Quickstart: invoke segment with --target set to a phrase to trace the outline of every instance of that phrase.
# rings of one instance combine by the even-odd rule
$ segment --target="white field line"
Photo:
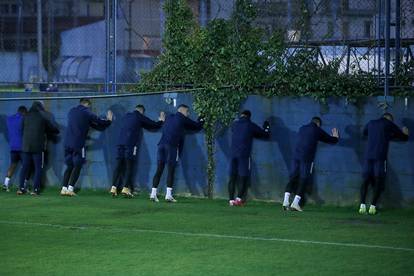
[[[12,225],[29,226],[56,228],[70,230],[98,230],[114,232],[130,232],[145,233],[160,234],[181,236],[198,237],[208,238],[225,239],[245,240],[252,241],[260,241],[281,242],[292,243],[307,244],[331,246],[344,247],[364,248],[371,249],[376,249],[411,252],[414,252],[414,248],[388,246],[369,244],[350,243],[338,242],[315,241],[311,240],[289,239],[283,238],[267,237],[244,236],[201,233],[197,233],[173,231],[155,230],[148,229],[128,228],[107,227],[91,226],[64,225],[60,224],[54,224],[18,221],[0,221],[0,224]]]

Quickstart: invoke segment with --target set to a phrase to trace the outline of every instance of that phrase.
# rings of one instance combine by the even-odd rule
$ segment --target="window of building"
[[[18,8],[19,7],[15,4],[12,4],[11,7],[11,14],[15,14],[13,15],[17,14]]]
[[[343,39],[348,39],[349,37],[349,22],[345,22],[347,21],[343,22],[342,27],[342,31]]]
[[[368,38],[371,36],[371,25],[372,25],[371,21],[365,21],[364,24],[364,35],[367,39]]]
[[[9,4],[1,4],[0,7],[0,14],[4,15],[8,15],[9,13]]]

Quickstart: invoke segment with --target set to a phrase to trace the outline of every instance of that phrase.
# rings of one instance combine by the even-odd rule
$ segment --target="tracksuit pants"
[[[20,176],[19,184],[19,188],[22,192],[26,192],[25,181],[29,174],[33,163],[34,172],[33,183],[34,193],[40,193],[41,183],[42,172],[44,165],[44,152],[35,153],[27,152],[22,152],[22,168]]]
[[[249,186],[249,180],[251,168],[251,161],[250,157],[232,157],[230,165],[230,178],[228,184],[229,200],[235,200],[236,188],[237,186],[238,193],[237,197],[243,200],[246,200]]]
[[[306,161],[294,159],[292,163],[290,174],[290,179],[286,187],[285,192],[286,192],[298,195],[301,197],[303,197],[310,179],[313,173],[313,168],[314,164],[313,161]]]
[[[117,189],[125,187],[132,190],[134,185],[133,186],[134,176],[134,167],[136,163],[137,150],[137,146],[118,146],[117,164],[114,171],[112,182],[112,186],[118,187]]]
[[[363,167],[363,180],[360,191],[361,203],[366,204],[366,197],[369,185],[372,184],[373,188],[373,194],[372,205],[376,206],[381,195],[385,188],[385,180],[387,167],[386,164],[386,160],[365,159]]]
[[[162,175],[166,164],[167,164],[168,168],[167,181],[167,187],[172,189],[174,180],[175,170],[176,166],[179,159],[179,149],[177,146],[173,146],[164,144],[158,146],[157,157],[158,164],[157,165],[157,169],[155,174],[153,178],[153,188],[158,188],[160,181]]]

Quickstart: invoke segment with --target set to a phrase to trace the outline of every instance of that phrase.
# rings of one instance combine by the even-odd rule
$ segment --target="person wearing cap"
[[[59,134],[58,124],[53,120],[53,115],[45,110],[43,103],[39,101],[34,101],[29,111],[25,116],[23,120],[22,152],[22,168],[20,176],[18,195],[22,195],[26,193],[25,181],[33,163],[34,170],[33,183],[33,190],[32,195],[39,195],[41,186],[41,178],[44,165],[44,153],[47,141],[47,135],[55,135]]]
[[[7,117],[7,126],[9,142],[10,150],[10,165],[7,172],[3,186],[3,190],[9,191],[10,183],[12,177],[14,173],[19,162],[22,161],[22,152],[21,154],[22,146],[23,120],[24,117],[27,113],[27,108],[24,106],[19,106],[16,114]]]
[[[306,187],[313,172],[315,153],[316,155],[317,147],[319,141],[330,144],[336,144],[339,140],[339,132],[335,127],[331,131],[332,135],[330,135],[321,128],[322,124],[321,118],[317,117],[313,117],[310,123],[303,126],[299,130],[297,143],[295,149],[289,177],[290,179],[286,187],[284,196],[283,209],[286,210],[302,211],[300,204],[300,200],[304,195]],[[289,200],[291,194],[295,194],[294,200],[290,206]]]
[[[86,153],[85,144],[90,127],[101,132],[111,125],[113,114],[111,110],[108,110],[105,119],[100,118],[90,110],[91,104],[91,100],[87,98],[81,98],[78,106],[72,108],[68,114],[68,123],[66,131],[64,144],[65,152],[65,159],[66,169],[64,173],[62,188],[60,194],[63,196],[75,196],[74,187],[80,175],[81,169],[86,159]]]
[[[122,187],[121,194],[127,197],[133,197],[132,191],[133,187],[133,171],[142,135],[142,129],[151,130],[156,130],[162,127],[162,125],[165,119],[165,113],[161,111],[157,122],[150,119],[144,115],[145,111],[145,107],[142,105],[137,105],[134,111],[128,113],[122,118],[120,131],[117,148],[118,155],[117,158],[117,164],[114,171],[112,185],[110,192],[113,196],[117,196],[119,187]],[[121,183],[124,179],[124,184]]]
[[[399,141],[407,141],[409,137],[409,131],[407,127],[403,127],[402,130],[393,122],[394,120],[392,114],[386,112],[381,118],[369,121],[364,128],[363,135],[368,138],[365,154],[363,169],[363,181],[361,186],[360,195],[361,201],[359,211],[360,214],[367,214],[366,201],[366,197],[369,185],[372,184],[373,188],[373,196],[368,213],[374,216],[377,212],[376,207],[379,199],[385,187],[385,180],[387,168],[387,159],[389,144],[389,142],[394,140]]]
[[[268,121],[264,121],[262,129],[256,124],[251,121],[251,112],[248,110],[244,110],[241,114],[238,120],[233,123],[231,127],[232,134],[231,143],[230,177],[228,184],[229,200],[229,206],[242,206],[246,201],[248,189],[248,183],[250,172],[252,143],[254,138],[261,138],[266,139],[270,137],[270,125]],[[236,189],[236,183],[240,183],[237,197],[235,197]]]
[[[158,144],[157,159],[157,169],[153,179],[153,183],[150,198],[151,201],[158,202],[157,189],[166,164],[168,165],[167,186],[165,200],[168,202],[176,202],[172,194],[175,168],[182,150],[185,133],[186,130],[195,131],[199,131],[203,128],[204,120],[201,115],[196,122],[189,118],[189,107],[183,104],[178,107],[176,114],[168,115],[162,128],[162,136]]]

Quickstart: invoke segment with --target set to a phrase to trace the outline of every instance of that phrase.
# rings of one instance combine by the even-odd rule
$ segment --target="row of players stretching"
[[[145,116],[145,106],[137,105],[134,111],[128,113],[121,119],[121,128],[117,148],[117,164],[114,172],[110,193],[116,197],[120,191],[123,196],[132,197],[134,168],[142,135],[142,129],[155,130],[162,128],[162,135],[158,144],[157,157],[157,169],[154,176],[150,199],[158,203],[157,191],[165,166],[167,166],[167,187],[165,201],[176,202],[173,196],[174,172],[182,150],[184,137],[187,130],[196,131],[202,130],[204,121],[201,116],[195,122],[189,118],[189,106],[180,105],[176,113],[166,117],[164,112],[160,113],[158,121],[154,121]],[[28,112],[24,106],[19,107],[17,114],[8,117],[7,122],[11,152],[11,163],[3,187],[8,191],[10,180],[20,159],[23,163],[17,195],[25,194],[27,181],[33,169],[34,186],[33,195],[39,195],[44,159],[44,154],[47,136],[60,134],[52,114],[46,111],[42,103],[36,100]],[[365,127],[363,133],[368,139],[363,168],[363,181],[361,187],[361,201],[359,213],[366,214],[366,194],[371,183],[374,190],[373,197],[368,213],[377,214],[376,206],[385,185],[386,165],[389,143],[392,140],[408,141],[408,128],[399,129],[393,122],[393,115],[386,113],[379,119],[370,121]],[[314,160],[319,141],[330,144],[336,144],[339,140],[339,131],[333,127],[331,136],[321,128],[322,120],[318,117],[313,117],[310,123],[300,127],[290,172],[290,179],[284,192],[283,210],[303,211],[300,203],[313,172]],[[86,150],[85,145],[90,126],[101,132],[111,125],[113,114],[109,109],[106,118],[100,118],[90,110],[91,100],[83,98],[78,106],[71,109],[68,115],[68,123],[64,141],[66,169],[64,173],[61,196],[75,196],[75,189],[82,167],[86,160]],[[231,127],[232,133],[229,186],[229,206],[242,206],[246,200],[250,173],[251,151],[254,138],[266,139],[270,137],[270,124],[266,120],[261,127],[251,121],[251,112],[245,109]],[[291,194],[295,195],[291,204],[290,199]],[[239,187],[236,197],[236,187]]]

